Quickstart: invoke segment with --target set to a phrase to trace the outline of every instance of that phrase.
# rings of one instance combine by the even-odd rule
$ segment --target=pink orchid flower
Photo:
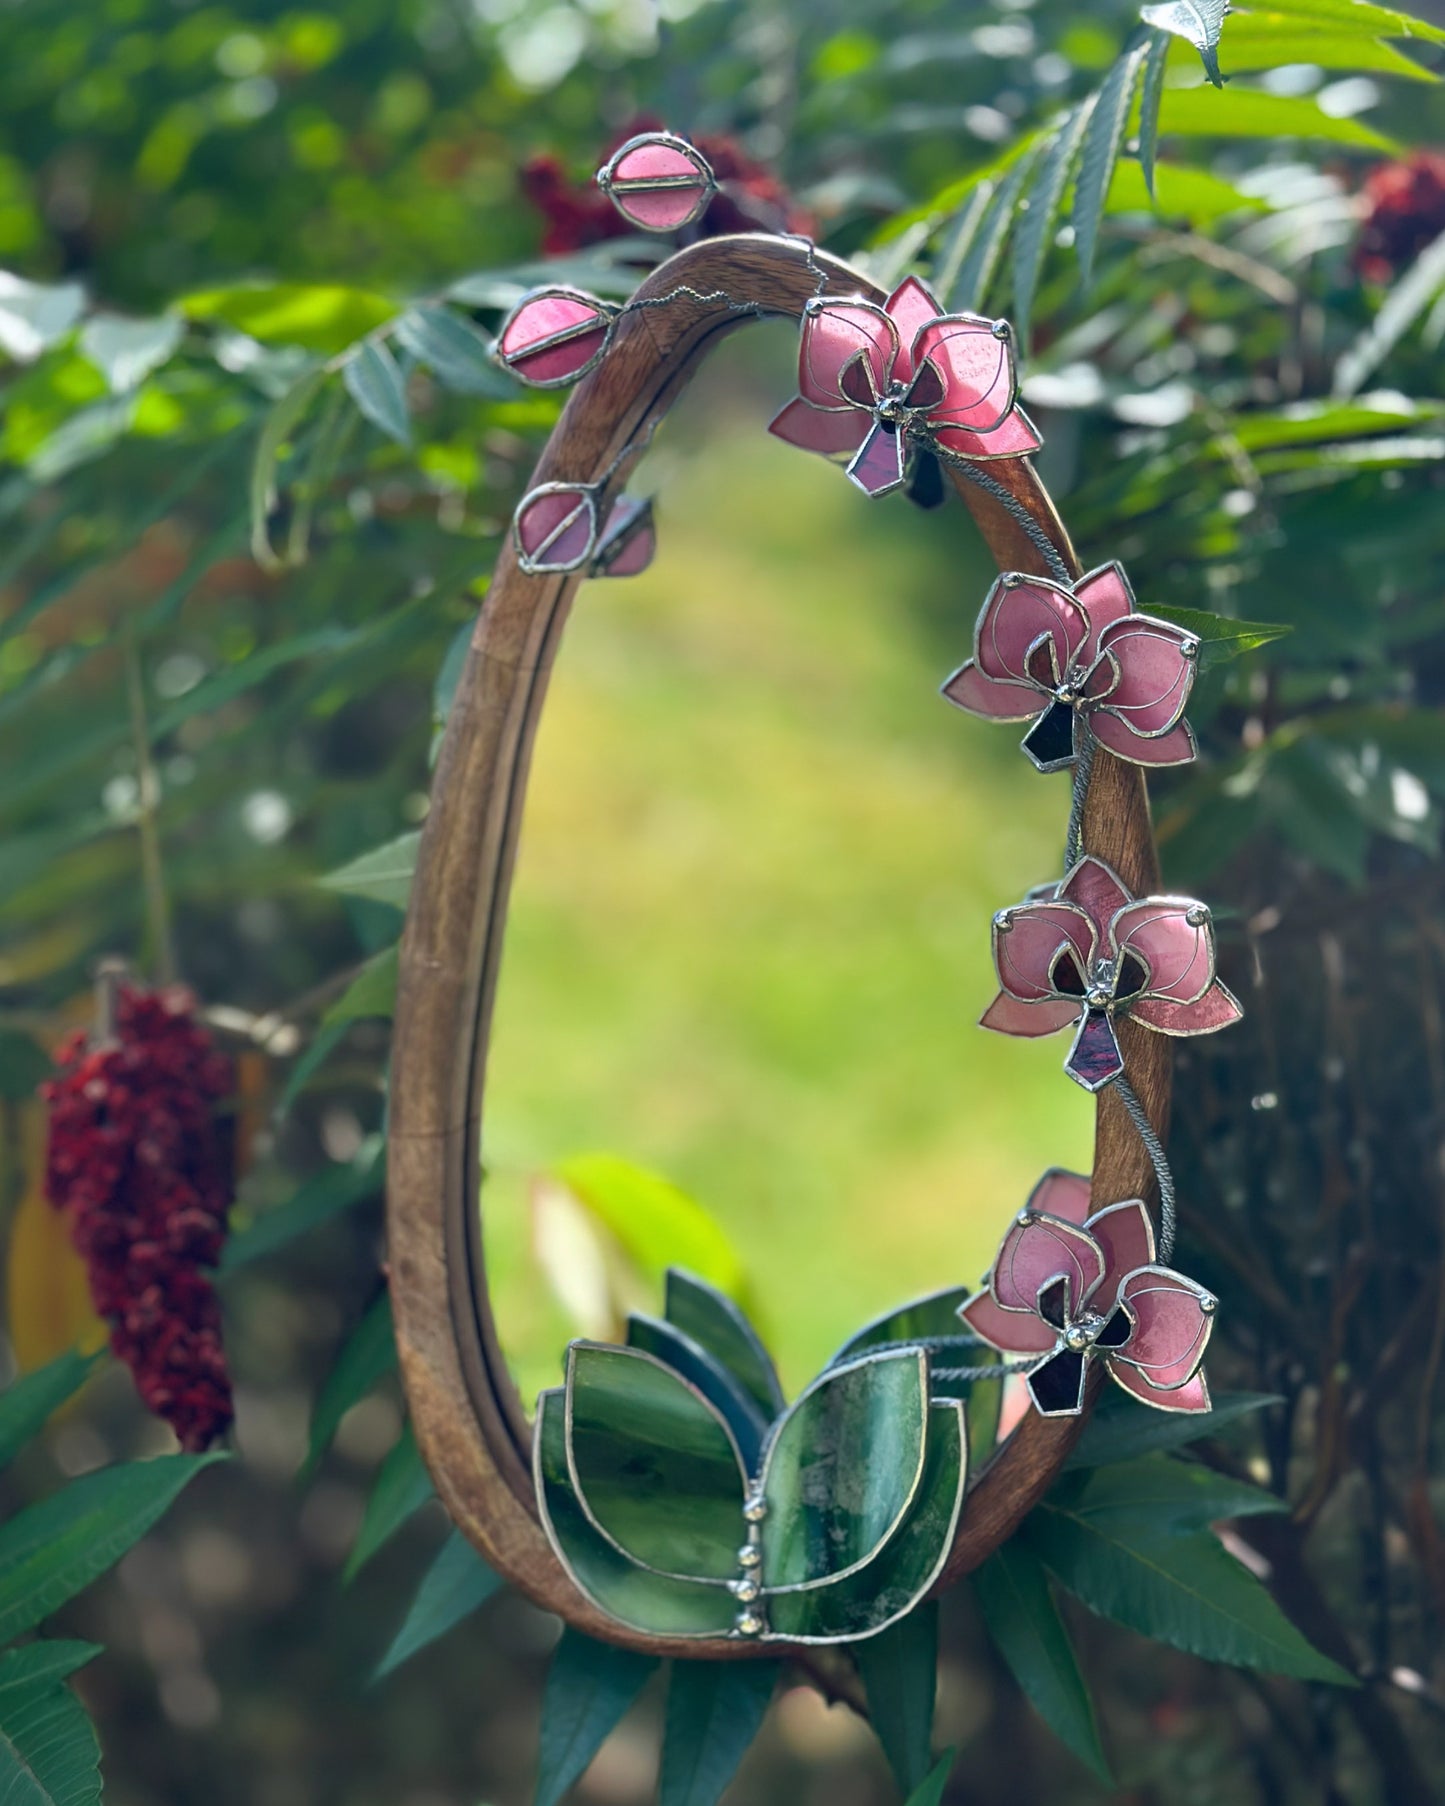
[[[1009,323],[971,314],[946,314],[922,282],[910,276],[882,304],[818,297],[807,304],[801,330],[799,396],[771,422],[770,431],[790,443],[827,456],[849,455],[847,475],[869,495],[884,495],[904,483],[907,452],[914,449],[971,461],[1020,456],[1037,450],[1042,440],[1016,403],[1017,382]]]
[[[991,588],[975,629],[974,655],[942,686],[945,697],[970,713],[998,720],[1034,722],[1022,745],[1039,770],[1052,771],[1073,763],[1086,732],[1118,757],[1143,765],[1177,765],[1193,760],[1198,748],[1183,716],[1198,664],[1198,637],[1168,622],[1136,612],[1135,599],[1122,567],[1115,561],[1095,569],[1071,586],[1013,572],[1003,573]]]
[[[1099,1357],[1114,1380],[1137,1399],[1166,1411],[1201,1412],[1211,1408],[1201,1364],[1218,1301],[1196,1282],[1156,1262],[1153,1226],[1144,1204],[1136,1198],[1090,1213],[1090,1180],[1056,1169],[1045,1175],[1004,1238],[984,1289],[960,1307],[959,1316],[972,1332],[1002,1353],[1047,1357],[1024,1376],[1034,1406],[1045,1416],[1077,1415],[1082,1409],[1089,1362]]]
[[[1135,899],[1109,867],[1095,857],[1081,858],[1059,885],[999,912],[993,922],[993,955],[1002,990],[981,1019],[983,1026],[1008,1034],[1035,1038],[1078,1024],[1064,1070],[1092,1093],[1121,1076],[1124,1069],[1114,1020],[1124,1014],[1148,1028],[1171,1035],[1191,1035],[1218,1030],[1241,1017],[1240,1004],[1217,977],[1212,923],[1208,907],[1192,899],[1164,896]]]

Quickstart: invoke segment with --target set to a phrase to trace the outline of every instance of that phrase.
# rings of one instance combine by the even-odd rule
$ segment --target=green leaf
[[[1234,215],[1267,213],[1266,203],[1258,197],[1248,195],[1209,171],[1173,162],[1158,167],[1152,194],[1140,163],[1123,157],[1116,165],[1105,208],[1107,214],[1135,213],[1156,214],[1166,221],[1179,220],[1197,228]]]
[[[657,1665],[656,1658],[598,1642],[569,1626],[564,1630],[551,1664],[543,1697],[538,1774],[534,1806],[555,1806],[589,1765],[599,1748],[640,1694]]]
[[[769,1421],[784,1409],[785,1399],[770,1355],[740,1307],[720,1291],[678,1267],[669,1267],[665,1277],[665,1315],[668,1321],[710,1353],[742,1386]]]
[[[559,1165],[557,1174],[582,1204],[619,1242],[627,1254],[651,1277],[660,1277],[668,1266],[686,1268],[725,1293],[736,1295],[743,1285],[743,1263],[723,1230],[701,1205],[665,1179],[613,1154],[593,1153],[572,1157]]]
[[[1200,640],[1199,668],[1207,670],[1279,639],[1293,631],[1290,624],[1243,622],[1201,610],[1168,606],[1150,607],[1148,613],[1173,624]]]
[[[1156,1640],[1210,1660],[1276,1673],[1349,1685],[1352,1677],[1314,1649],[1280,1610],[1263,1586],[1205,1530],[1170,1536],[1153,1531],[1134,1510],[1085,1516],[1046,1500],[1028,1516],[1020,1533],[1027,1547],[1065,1587],[1096,1612]]]
[[[727,1662],[682,1661],[673,1663],[668,1692],[657,1806],[716,1806],[764,1721],[782,1668],[777,1662],[756,1659]]]
[[[986,177],[975,184],[955,216],[953,231],[934,271],[934,288],[947,307],[959,305],[956,296],[959,274],[981,230],[997,185],[996,180]]]
[[[1226,1425],[1267,1406],[1281,1402],[1277,1395],[1239,1393],[1217,1395],[1210,1411],[1201,1413],[1140,1412],[1133,1400],[1121,1400],[1117,1407],[1100,1401],[1093,1409],[1082,1435],[1065,1461],[1065,1470],[1097,1467],[1132,1459],[1148,1452],[1174,1449],[1215,1434]]]
[[[1346,30],[1367,37],[1385,36],[1416,38],[1438,43],[1445,42],[1445,29],[1412,15],[1363,0],[1270,0],[1264,9],[1268,14],[1302,18],[1317,26]]]
[[[304,466],[293,487],[293,504],[284,562],[293,568],[302,564],[307,556],[314,516],[331,485],[338,467],[358,424],[358,417],[341,386],[330,388],[318,425],[313,435]]]
[[[926,1601],[889,1628],[857,1644],[853,1651],[865,1687],[870,1719],[904,1796],[923,1784],[932,1763],[931,1744],[937,1684],[938,1602]]]
[[[1132,1517],[1149,1535],[1202,1530],[1218,1521],[1253,1515],[1278,1513],[1287,1509],[1286,1503],[1274,1494],[1217,1472],[1199,1462],[1154,1452],[1080,1474],[1068,1474],[1049,1496],[1048,1502],[1084,1521],[1102,1518],[1121,1524]]]
[[[490,1569],[460,1531],[453,1529],[420,1583],[403,1622],[372,1677],[378,1681],[480,1609],[505,1583]]]
[[[1245,73],[1307,63],[1321,69],[1379,73],[1429,83],[1436,79],[1429,70],[1385,41],[1360,32],[1275,17],[1272,6],[1258,13],[1232,11],[1227,29],[1227,47],[1232,73]]]
[[[991,1555],[973,1574],[974,1591],[988,1630],[1019,1686],[1057,1737],[1106,1784],[1112,1783],[1089,1693],[1042,1564],[1016,1536]]]
[[[323,354],[337,353],[394,317],[396,306],[389,298],[363,290],[339,285],[282,284],[240,285],[194,293],[180,300],[181,311],[193,320],[226,324],[265,344],[292,344]]]
[[[493,362],[488,341],[470,322],[449,308],[420,304],[409,309],[396,321],[395,334],[398,343],[431,371],[444,386],[458,393],[504,400],[517,398],[519,385]]]
[[[1037,153],[1038,145],[1033,143],[1003,175],[987,204],[967,251],[960,262],[949,303],[952,308],[981,311],[994,278],[1015,215],[1017,204]]]
[[[251,546],[253,555],[264,570],[274,572],[283,567],[270,540],[268,520],[278,501],[276,473],[282,451],[327,379],[327,372],[319,365],[303,373],[277,401],[267,415],[258,438],[250,479]]]
[[[319,1393],[311,1418],[308,1454],[298,1478],[304,1482],[310,1478],[347,1412],[371,1391],[381,1378],[395,1368],[397,1359],[390,1294],[383,1289],[344,1344]]]
[[[31,1099],[39,1084],[52,1075],[53,1063],[46,1051],[31,1035],[16,1029],[0,1028],[0,1097],[19,1103]]]
[[[100,1354],[84,1355],[72,1349],[34,1372],[16,1378],[0,1397],[0,1467],[8,1465],[24,1445],[38,1433],[53,1413],[79,1390],[96,1366]]]
[[[433,1496],[433,1484],[418,1449],[412,1424],[407,1423],[381,1466],[366,1507],[361,1526],[343,1572],[343,1581],[349,1583],[374,1554]]]
[[[98,1646],[71,1641],[36,1642],[0,1656],[0,1799],[8,1806],[92,1806],[101,1799],[100,1750],[95,1730],[82,1706],[60,1681],[100,1653]]]
[[[941,1758],[924,1782],[908,1799],[905,1806],[941,1806],[944,1792],[953,1765],[955,1750],[949,1749]]]
[[[1355,340],[1336,366],[1333,388],[1337,396],[1355,395],[1367,377],[1379,366],[1435,298],[1445,292],[1445,232],[1441,233],[1420,255],[1390,291],[1370,327]]]
[[[0,271],[0,351],[19,362],[30,362],[72,330],[84,310],[85,290],[77,283],[50,285],[31,282],[7,271]]]
[[[216,1453],[198,1456],[179,1455],[111,1466],[75,1480],[58,1492],[26,1508],[0,1528],[0,1642],[6,1642],[43,1621],[112,1566],[156,1522],[195,1475],[226,1456]]]
[[[380,847],[319,878],[317,882],[324,888],[389,904],[401,909],[406,907],[421,836],[418,829]]]
[[[317,1030],[312,1039],[292,1068],[276,1108],[277,1117],[284,1117],[314,1075],[345,1036],[349,1024],[343,1021]]]
[[[167,361],[179,346],[185,331],[185,321],[171,313],[148,319],[130,319],[115,315],[95,314],[82,327],[79,342],[82,353],[100,370],[112,392],[125,393],[139,387],[151,372]]]
[[[390,1018],[394,1012],[399,972],[399,944],[392,944],[368,960],[344,992],[325,1012],[318,1027],[322,1030],[368,1018]]]
[[[1313,99],[1272,94],[1263,90],[1234,88],[1220,94],[1203,87],[1195,89],[1166,88],[1161,105],[1160,131],[1163,135],[1315,140],[1398,155],[1403,148],[1395,141],[1354,118],[1336,118],[1324,113]]]
[[[1155,172],[1159,123],[1159,112],[1170,45],[1169,36],[1163,32],[1156,31],[1149,40],[1140,87],[1139,140],[1138,160],[1146,188],[1151,198],[1155,196]]]
[[[796,1401],[773,1436],[763,1465],[762,1488],[768,1509],[762,1525],[763,1569],[769,1588],[809,1584],[836,1577],[869,1560],[897,1531],[919,1496],[925,1465],[925,1441],[929,1426],[928,1361],[920,1350],[904,1350],[863,1357],[849,1365],[826,1370]]]
[[[266,1211],[248,1228],[229,1238],[220,1261],[221,1274],[229,1274],[253,1261],[269,1255],[333,1217],[378,1194],[384,1185],[385,1143],[380,1134],[367,1137],[352,1161],[335,1165],[303,1184],[289,1200]]]
[[[1225,78],[1221,74],[1218,58],[1218,50],[1224,18],[1229,9],[1228,0],[1165,0],[1161,3],[1140,6],[1140,19],[1158,30],[1181,37],[1198,51],[1209,81],[1220,88]]]
[[[1100,225],[1124,134],[1132,111],[1135,91],[1143,67],[1144,53],[1142,47],[1124,54],[1111,68],[1100,89],[1084,134],[1071,214],[1083,283],[1091,283]]]
[[[1093,111],[1096,99],[1092,95],[1064,116],[1034,166],[1034,176],[1027,193],[1027,207],[1015,236],[1013,272],[1013,315],[1021,340],[1027,341],[1034,299],[1043,262],[1053,241],[1058,214],[1085,128]]]
[[[382,342],[368,339],[360,345],[343,367],[343,379],[347,390],[360,412],[386,435],[404,447],[411,444],[411,431],[404,375],[391,350]]]

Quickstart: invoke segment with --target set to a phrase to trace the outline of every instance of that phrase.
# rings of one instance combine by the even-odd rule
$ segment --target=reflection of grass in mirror
[[[1014,734],[966,719],[936,696],[952,655],[963,656],[988,575],[981,551],[958,568],[966,527],[859,497],[839,474],[760,435],[754,418],[718,427],[715,396],[710,450],[669,470],[657,565],[645,577],[588,587],[569,629],[541,729],[526,818],[490,1067],[488,1239],[505,1342],[527,1390],[554,1382],[567,1325],[530,1264],[522,1176],[584,1149],[608,1148],[669,1175],[719,1215],[746,1263],[756,1314],[792,1391],[865,1319],[909,1296],[979,1276],[1007,1219],[1047,1164],[1088,1164],[1092,1107],[1062,1075],[1063,1042],[1008,1042],[974,1026],[991,995],[990,912],[1058,869],[1067,780],[1038,778],[1017,751]],[[940,602],[956,623],[940,653]]]

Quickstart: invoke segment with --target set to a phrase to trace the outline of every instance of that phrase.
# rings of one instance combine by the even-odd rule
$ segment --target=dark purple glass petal
[[[1143,962],[1132,953],[1125,953],[1119,965],[1114,994],[1119,1001],[1134,997],[1149,987],[1151,975]]]
[[[1074,1080],[1091,1092],[1097,1091],[1122,1075],[1124,1065],[1112,1021],[1105,1010],[1091,1009],[1085,1012],[1064,1068]]]
[[[1087,988],[1086,981],[1072,950],[1066,948],[1055,961],[1051,975],[1054,988],[1065,995],[1083,998]]]
[[[838,386],[844,397],[858,407],[871,409],[879,399],[875,390],[872,370],[868,358],[861,351],[849,361],[841,372]]]
[[[943,401],[945,393],[944,383],[937,369],[930,363],[925,363],[918,371],[907,393],[906,404],[911,408],[927,411],[936,407]]]
[[[1087,1360],[1083,1354],[1069,1350],[1060,1350],[1027,1377],[1027,1385],[1036,1407],[1042,1415],[1075,1415],[1082,1409]]]
[[[1105,1349],[1116,1349],[1122,1347],[1128,1340],[1132,1332],[1133,1325],[1127,1314],[1121,1310],[1116,1310],[1110,1317],[1096,1340],[1096,1346]]]
[[[890,422],[876,422],[856,455],[847,467],[847,473],[854,483],[871,496],[884,495],[901,486],[904,473],[904,438]]]
[[[1039,770],[1050,772],[1072,763],[1074,758],[1074,728],[1075,712],[1071,704],[1055,701],[1039,718],[1022,742],[1023,749]]]
[[[906,462],[906,495],[911,502],[925,510],[935,509],[944,503],[946,495],[941,465],[935,455],[916,445],[909,450]]]
[[[1040,1289],[1038,1297],[1038,1312],[1053,1329],[1062,1330],[1069,1314],[1070,1306],[1070,1293],[1069,1278],[1067,1274],[1059,1274]]]

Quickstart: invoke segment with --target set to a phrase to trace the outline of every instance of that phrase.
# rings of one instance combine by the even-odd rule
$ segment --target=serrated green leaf
[[[1111,68],[1099,91],[1084,132],[1071,214],[1082,278],[1086,287],[1092,279],[1099,229],[1123,138],[1132,110],[1137,83],[1144,67],[1145,50],[1141,46],[1125,54]]]
[[[349,357],[343,367],[343,379],[347,390],[360,412],[386,435],[405,448],[411,444],[411,430],[404,375],[388,345],[376,340],[367,340]]]
[[[1150,607],[1148,612],[1194,635],[1200,642],[1199,668],[1206,670],[1277,640],[1294,631],[1290,624],[1241,622],[1205,611],[1169,606]]]
[[[1018,201],[1037,155],[1038,145],[1034,142],[1003,175],[986,206],[970,244],[960,263],[949,303],[955,309],[981,311],[996,273],[1010,230],[1014,223]]]
[[[955,1750],[949,1749],[940,1759],[925,1781],[908,1799],[905,1806],[941,1806],[944,1792],[953,1765]]]
[[[657,1667],[656,1658],[601,1643],[570,1627],[565,1628],[552,1660],[543,1697],[539,1759],[535,1806],[555,1806],[589,1765],[604,1741],[630,1708]]]
[[[41,1643],[0,1656],[0,1799],[8,1806],[93,1806],[101,1799],[100,1750],[94,1727],[81,1704],[56,1677],[73,1671],[97,1652],[95,1646],[73,1643],[50,1645]]]
[[[340,285],[270,283],[244,284],[198,292],[183,297],[177,305],[185,316],[198,321],[224,323],[262,343],[292,345],[324,354],[337,353],[391,319],[396,311],[395,303],[382,295]]]
[[[1058,214],[1085,128],[1095,107],[1096,97],[1090,96],[1064,116],[1034,164],[1034,174],[1025,197],[1027,204],[1015,235],[1013,263],[1013,320],[1022,341],[1027,342],[1038,281],[1048,250],[1052,244]]]
[[[0,1397],[0,1467],[6,1466],[29,1440],[40,1431],[53,1413],[79,1390],[96,1366],[100,1354],[84,1355],[72,1349],[34,1372],[16,1378]]]
[[[1138,158],[1146,189],[1151,198],[1155,197],[1155,178],[1160,106],[1170,47],[1169,34],[1156,30],[1148,42],[1140,85],[1139,140]]]
[[[556,1171],[581,1204],[610,1232],[646,1274],[659,1279],[669,1265],[687,1269],[727,1294],[735,1295],[743,1288],[743,1265],[725,1232],[704,1207],[665,1178],[610,1153],[589,1153],[566,1159]]]
[[[373,1389],[381,1378],[396,1367],[396,1348],[390,1294],[384,1290],[369,1308],[340,1351],[317,1398],[310,1425],[308,1456],[299,1476],[303,1482],[311,1476],[347,1412]]]
[[[394,327],[397,342],[435,375],[445,387],[461,394],[499,399],[516,399],[518,383],[497,366],[491,355],[489,342],[471,322],[449,308],[432,305],[417,305],[405,310]]]
[[[716,1806],[764,1721],[782,1666],[775,1662],[757,1659],[731,1662],[674,1662],[669,1682],[657,1806]]]
[[[1223,1427],[1269,1405],[1281,1402],[1277,1395],[1245,1393],[1216,1395],[1211,1411],[1200,1413],[1140,1412],[1133,1400],[1122,1400],[1118,1408],[1096,1404],[1080,1438],[1065,1461],[1065,1471],[1096,1467],[1133,1459],[1148,1452],[1170,1450],[1215,1434]]]
[[[1314,99],[1272,94],[1260,89],[1231,88],[1220,93],[1203,86],[1195,89],[1165,88],[1160,110],[1161,135],[1233,138],[1296,139],[1327,142],[1394,155],[1402,154],[1402,145],[1356,118],[1337,118],[1323,112]]]
[[[382,1464],[368,1500],[357,1537],[343,1571],[343,1582],[348,1584],[389,1539],[434,1495],[433,1484],[420,1454],[412,1425],[408,1422]]]
[[[380,1192],[384,1182],[385,1144],[380,1134],[367,1137],[353,1160],[326,1169],[302,1185],[287,1201],[264,1212],[253,1224],[230,1237],[222,1254],[219,1270],[226,1275],[287,1245],[292,1240]]]
[[[1016,1536],[991,1555],[972,1575],[975,1593],[987,1628],[1019,1686],[1057,1737],[1106,1784],[1112,1783],[1090,1696],[1043,1566]]]
[[[408,898],[421,837],[419,831],[413,831],[353,860],[316,880],[321,887],[350,895],[358,896],[404,908]]]
[[[896,1780],[905,1796],[923,1784],[932,1764],[931,1743],[937,1686],[938,1602],[926,1600],[894,1625],[854,1646],[853,1652],[865,1686],[869,1716]]]
[[[460,1530],[453,1529],[420,1583],[403,1622],[372,1677],[378,1681],[425,1648],[431,1645],[486,1604],[505,1584],[482,1559]]]
[[[0,1528],[0,1641],[7,1641],[36,1626],[110,1568],[155,1523],[195,1475],[226,1456],[216,1453],[198,1456],[178,1455],[112,1466],[75,1480],[58,1492],[23,1510]]]
[[[1218,51],[1224,18],[1229,9],[1228,0],[1163,0],[1163,3],[1143,5],[1140,9],[1140,18],[1157,29],[1180,37],[1193,46],[1199,55],[1209,81],[1220,88],[1225,78],[1221,74]]]
[[[1370,326],[1355,341],[1336,366],[1333,389],[1337,396],[1352,396],[1438,296],[1445,294],[1445,232],[1441,233],[1420,255],[1390,291]]]
[[[263,422],[252,464],[250,483],[251,545],[253,555],[264,570],[274,572],[282,568],[269,536],[268,523],[270,514],[277,504],[277,467],[281,452],[327,379],[324,367],[314,366],[303,373],[274,404]]]
[[[1214,1523],[1244,1516],[1279,1513],[1287,1509],[1286,1502],[1265,1490],[1216,1472],[1200,1463],[1157,1451],[1089,1471],[1088,1475],[1070,1474],[1059,1481],[1048,1502],[1085,1522],[1104,1519],[1121,1527],[1134,1519],[1150,1536],[1202,1530]]]
[[[957,292],[959,274],[983,224],[997,184],[995,179],[985,178],[977,182],[957,212],[947,244],[933,273],[935,290],[946,307],[958,307]]]

